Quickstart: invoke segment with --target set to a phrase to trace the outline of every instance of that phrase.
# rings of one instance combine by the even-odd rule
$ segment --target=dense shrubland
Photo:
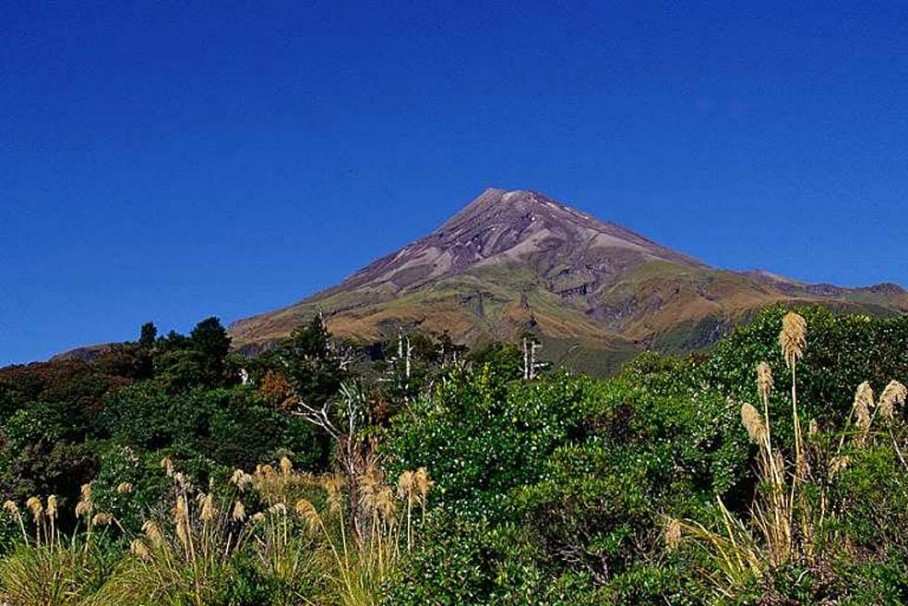
[[[66,361],[0,370],[0,490],[5,500],[0,538],[0,594],[8,604],[385,605],[799,604],[908,603],[908,417],[902,383],[908,373],[908,319],[834,315],[818,307],[798,310],[800,316],[774,307],[731,334],[708,354],[678,359],[645,354],[607,380],[550,369],[531,382],[523,379],[521,351],[505,344],[467,353],[444,336],[408,335],[367,349],[333,340],[317,318],[272,349],[249,361],[230,353],[227,335],[216,319],[203,321],[188,335],[158,336],[152,325],[143,326],[140,339],[86,361]]]

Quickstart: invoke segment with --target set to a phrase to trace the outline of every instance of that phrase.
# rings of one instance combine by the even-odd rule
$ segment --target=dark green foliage
[[[123,527],[136,534],[140,531],[149,511],[153,511],[162,500],[170,484],[160,468],[160,458],[158,454],[115,444],[98,445],[103,450],[99,455],[99,467],[92,483],[94,503],[97,509],[113,514]],[[117,489],[123,483],[131,484],[132,490],[123,493]]]
[[[152,322],[148,322],[143,324],[140,330],[140,337],[138,341],[138,345],[143,348],[149,349],[153,347],[158,333],[157,328]]]
[[[537,566],[527,539],[511,526],[492,527],[480,521],[472,522],[459,517],[440,514],[428,521],[421,544],[390,585],[384,603],[388,606],[419,606],[430,604],[457,606],[467,604],[474,606],[517,606],[525,604],[550,604],[544,595],[543,576]]]
[[[205,391],[199,390],[173,395],[154,383],[147,382],[121,390],[113,396],[99,419],[99,424],[115,443],[141,450],[176,450],[202,454],[207,458],[227,467],[252,468],[258,463],[276,460],[281,453],[291,455],[298,463],[314,470],[324,468],[327,446],[302,419],[281,414],[265,404],[254,389],[242,386]]]
[[[24,448],[14,451],[4,449],[2,464],[0,468],[0,492],[7,498],[13,499],[21,503],[31,496],[55,494],[59,496],[62,503],[75,504],[81,485],[92,480],[97,470],[97,458],[87,445],[80,443],[76,444],[64,441],[53,442],[46,440],[27,443]],[[61,528],[71,528],[73,520],[71,509],[61,512]]]
[[[190,338],[192,349],[200,354],[204,374],[204,380],[210,385],[215,386],[231,382],[226,376],[227,370],[226,361],[230,348],[230,339],[226,331],[217,318],[212,317],[198,323],[190,333]]]
[[[908,379],[908,316],[881,318],[858,315],[836,315],[823,307],[813,306],[797,310],[807,321],[807,348],[803,359],[798,365],[798,395],[805,419],[814,418],[825,424],[841,425],[847,417],[857,385],[867,380],[878,393],[891,379]],[[781,306],[762,311],[751,323],[738,329],[717,345],[707,365],[705,379],[725,393],[740,400],[756,402],[755,367],[761,361],[767,361],[772,367],[776,386],[775,405],[779,415],[790,409],[790,399],[786,394],[791,382],[791,373],[785,366],[778,347],[778,337],[782,318],[787,311]]]
[[[472,364],[478,367],[488,366],[493,375],[502,381],[515,380],[522,378],[522,352],[516,345],[495,342],[481,349],[470,353],[467,358]]]
[[[289,380],[298,396],[313,407],[320,407],[336,394],[346,374],[341,365],[338,354],[321,317],[315,316],[307,326],[295,329],[288,338],[281,343],[276,351],[277,362],[273,365]]]
[[[540,477],[546,457],[573,433],[582,431],[582,417],[578,414],[583,400],[590,397],[595,385],[592,381],[571,378],[564,375],[550,381],[535,384],[507,383],[488,365],[473,371],[462,371],[437,387],[434,397],[417,402],[398,416],[389,433],[388,449],[399,468],[430,467],[441,488],[441,500],[470,516],[498,518],[507,514],[507,494],[513,488],[531,483]]]
[[[229,386],[238,383],[238,374],[228,363],[228,356],[230,349],[230,338],[217,318],[211,317],[197,324],[188,337],[172,332],[156,343],[154,355],[154,373],[157,381],[171,393],[176,393],[197,387],[212,388]]]
[[[622,575],[647,575],[651,586],[680,591],[679,574],[641,568],[641,563],[660,557],[662,514],[691,515],[705,508],[714,493],[748,495],[753,486],[740,486],[747,469],[749,452],[744,432],[740,430],[737,409],[717,392],[702,387],[694,364],[648,357],[628,369],[620,379],[604,383],[563,373],[535,383],[505,381],[486,366],[454,376],[429,399],[416,403],[393,422],[386,447],[401,467],[429,466],[441,489],[435,504],[457,515],[453,523],[470,524],[465,520],[484,520],[495,530],[512,523],[533,532],[534,565],[565,578],[587,578],[587,596],[597,583],[616,596],[632,586]]]

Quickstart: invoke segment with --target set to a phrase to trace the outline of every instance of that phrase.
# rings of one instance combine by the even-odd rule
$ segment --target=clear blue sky
[[[30,361],[82,344],[136,338],[140,324],[151,319],[163,330],[188,331],[199,319],[216,314],[226,322],[294,302],[432,229],[487,186],[539,190],[601,218],[616,221],[714,265],[736,269],[763,268],[793,277],[851,285],[890,281],[908,284],[904,239],[908,222],[908,3],[901,1],[534,2],[312,1],[274,2],[47,2],[5,0],[0,21],[0,364]]]

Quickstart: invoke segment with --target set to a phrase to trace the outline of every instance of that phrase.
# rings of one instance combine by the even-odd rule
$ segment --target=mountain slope
[[[550,358],[594,370],[607,369],[646,347],[669,352],[701,348],[717,340],[726,329],[763,306],[777,302],[821,302],[844,309],[879,314],[908,312],[908,296],[899,286],[887,285],[863,289],[847,289],[824,285],[808,285],[762,272],[739,273],[717,270],[615,224],[603,222],[554,201],[537,192],[488,189],[434,232],[363,268],[338,285],[291,306],[237,322],[229,329],[236,345],[255,350],[283,336],[316,313],[324,313],[331,331],[339,336],[372,341],[392,336],[401,327],[437,332],[448,331],[455,340],[475,344],[494,339],[514,339],[528,329],[540,335]]]

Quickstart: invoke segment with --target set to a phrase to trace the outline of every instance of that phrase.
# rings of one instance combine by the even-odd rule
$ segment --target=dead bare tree
[[[325,432],[334,442],[336,446],[335,454],[338,465],[347,479],[350,501],[350,510],[349,521],[351,534],[359,541],[362,536],[362,518],[360,514],[359,481],[372,449],[371,444],[363,439],[361,432],[366,418],[367,398],[360,384],[353,382],[345,382],[341,386],[336,397],[328,399],[322,406],[312,406],[300,398],[291,413],[300,417]]]
[[[545,364],[536,361],[536,351],[542,348],[541,344],[534,340],[524,337],[522,342],[523,348],[523,378],[526,380],[533,380],[537,378],[539,370],[545,368]]]

